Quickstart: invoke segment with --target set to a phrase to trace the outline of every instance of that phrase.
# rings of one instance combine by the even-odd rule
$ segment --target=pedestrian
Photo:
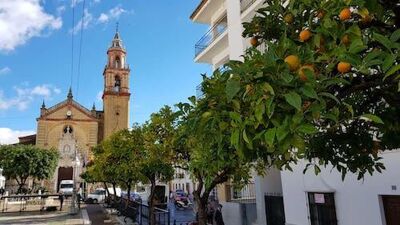
[[[5,191],[4,187],[1,187],[0,190],[0,195],[3,196],[5,192]]]
[[[77,196],[77,201],[78,209],[80,209],[81,195],[78,191]]]
[[[207,223],[209,224],[213,224],[213,216],[215,212],[214,203],[215,202],[211,202],[209,201],[207,205],[206,211],[207,219]]]
[[[223,205],[219,204],[215,212],[214,216],[214,220],[216,225],[225,225],[223,220],[222,211],[221,213],[222,207],[222,206]]]
[[[59,194],[60,207],[60,211],[62,211],[62,208],[64,200],[64,196],[62,191],[60,191]]]

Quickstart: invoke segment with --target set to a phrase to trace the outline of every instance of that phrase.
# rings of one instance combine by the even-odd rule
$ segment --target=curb
[[[92,224],[90,220],[86,209],[82,209],[81,212],[82,219],[83,221],[83,225],[90,225]]]

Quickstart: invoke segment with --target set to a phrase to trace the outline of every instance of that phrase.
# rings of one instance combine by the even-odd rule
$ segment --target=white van
[[[63,194],[67,194],[68,195],[73,193],[73,186],[74,184],[73,180],[61,180],[59,187],[59,191],[63,193]]]

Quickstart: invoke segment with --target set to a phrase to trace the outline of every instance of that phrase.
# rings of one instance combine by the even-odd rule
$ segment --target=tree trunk
[[[114,205],[116,202],[116,196],[117,198],[116,191],[116,183],[112,183],[113,191],[113,199],[112,197],[113,201]]]
[[[125,209],[127,209],[130,202],[131,187],[131,183],[130,182],[126,184],[127,188],[127,199],[128,197],[125,207]]]
[[[155,217],[154,213],[155,203],[154,205],[155,189],[156,184],[155,180],[152,180],[151,183],[151,187],[149,199],[149,225],[155,225]]]
[[[207,208],[208,198],[205,202],[204,200],[200,194],[200,191],[197,190],[193,192],[197,209],[197,215],[196,215],[198,222],[199,225],[207,225]]]
[[[110,196],[110,195],[107,184],[106,182],[103,182],[104,187],[108,196]]]

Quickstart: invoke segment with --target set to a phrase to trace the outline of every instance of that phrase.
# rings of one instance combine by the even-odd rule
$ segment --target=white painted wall
[[[242,60],[243,50],[242,33],[243,29],[241,17],[241,9],[240,0],[226,0],[225,3],[227,9],[228,29],[227,27],[228,32],[229,50],[229,58],[232,60]]]
[[[255,176],[256,201],[257,215],[257,219],[254,225],[263,225],[267,224],[266,220],[265,205],[265,197],[263,197],[267,194],[280,195],[282,194],[282,190],[281,173],[279,170],[275,169],[270,169],[265,173],[267,173],[264,177],[260,176]]]
[[[343,183],[340,174],[335,170],[328,169],[323,169],[320,175],[316,176],[311,168],[306,174],[301,173],[307,164],[303,162],[293,167],[294,172],[286,171],[282,172],[282,181],[286,221],[288,225],[310,225],[308,217],[309,213],[307,196],[307,192],[334,192],[338,225],[385,225],[383,212],[380,195],[400,195],[400,150],[388,151],[382,154],[384,164],[386,169],[382,174],[376,173],[372,176],[366,175],[365,180],[357,181],[357,176],[353,174],[348,174]],[[392,186],[396,186],[398,190],[392,190]]]

